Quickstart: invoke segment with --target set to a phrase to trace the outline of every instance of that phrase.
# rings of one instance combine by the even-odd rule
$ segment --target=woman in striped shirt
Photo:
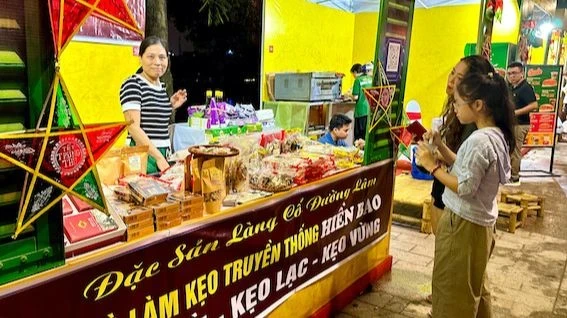
[[[148,174],[164,171],[169,165],[165,157],[170,147],[170,143],[168,127],[170,118],[173,110],[181,106],[188,99],[186,90],[179,90],[170,98],[167,94],[164,84],[160,82],[160,77],[166,72],[168,65],[168,55],[161,39],[155,36],[149,36],[143,40],[140,46],[139,53],[141,64],[141,72],[132,76],[125,80],[120,89],[120,100],[126,121],[132,122],[127,129],[132,140],[132,144],[149,146]]]

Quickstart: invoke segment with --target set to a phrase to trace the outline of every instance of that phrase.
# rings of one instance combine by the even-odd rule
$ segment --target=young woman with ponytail
[[[452,105],[458,120],[462,125],[474,123],[478,128],[460,146],[456,154],[444,143],[437,132],[425,134],[425,141],[419,143],[417,154],[419,162],[446,187],[442,197],[445,208],[437,228],[432,288],[432,317],[491,317],[491,307],[490,294],[485,286],[487,264],[494,246],[495,225],[498,214],[496,199],[499,184],[504,184],[510,179],[510,150],[515,147],[514,129],[514,108],[505,80],[494,72],[483,73],[469,73],[459,83],[454,92]],[[444,171],[436,160],[429,144],[435,144],[445,161],[451,165],[450,171]]]

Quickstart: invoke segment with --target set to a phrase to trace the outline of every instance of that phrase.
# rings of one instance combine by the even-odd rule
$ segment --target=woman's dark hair
[[[358,63],[354,64],[351,68],[350,72],[353,73],[362,73],[363,69],[362,70],[362,65]]]
[[[463,78],[457,87],[458,94],[466,101],[471,102],[478,100],[482,100],[486,107],[487,112],[494,120],[496,125],[503,133],[509,147],[510,153],[514,150],[515,145],[514,130],[515,119],[514,110],[514,105],[506,82],[503,77],[496,73],[489,73],[485,74],[475,73],[470,73]]]
[[[159,44],[163,47],[166,48],[164,41],[163,41],[157,36],[147,36],[141,43],[139,49],[139,56],[141,57],[149,46]]]
[[[440,133],[446,144],[453,152],[457,152],[463,141],[463,134],[466,127],[460,123],[452,106],[454,99],[453,95],[449,95],[444,106],[442,116],[444,119],[444,123],[440,129]],[[471,74],[481,74],[496,73],[493,67],[487,59],[479,55],[473,55],[462,58],[459,62],[464,62],[467,66],[467,70],[465,76]]]

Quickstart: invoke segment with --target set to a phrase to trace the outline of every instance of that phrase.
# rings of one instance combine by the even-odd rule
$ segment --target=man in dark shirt
[[[525,138],[529,130],[530,124],[529,113],[537,109],[537,100],[532,86],[524,79],[524,66],[519,62],[512,62],[507,69],[507,79],[510,85],[511,94],[513,94],[515,106],[515,113],[518,122],[515,128],[516,142],[516,146],[511,156],[511,181],[515,183],[519,182],[519,174],[521,163],[521,149],[524,143]]]

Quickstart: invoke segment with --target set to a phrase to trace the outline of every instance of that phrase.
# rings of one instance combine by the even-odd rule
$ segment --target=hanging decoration
[[[136,22],[132,13],[128,7],[125,0],[49,0],[49,10],[56,56],[59,57],[61,53],[74,35],[78,32],[81,26],[91,14],[120,26],[124,27],[142,35],[143,32]]]
[[[98,161],[126,129],[127,122],[84,125],[59,71],[58,60],[64,49],[88,17],[93,15],[143,35],[124,0],[48,0],[55,53],[55,77],[42,109],[36,129],[19,132],[0,134],[0,158],[5,160],[21,168],[27,172],[24,182],[17,223],[13,239],[56,204],[65,194],[72,194],[100,210],[107,211],[96,167]]]
[[[503,4],[503,0],[486,0],[486,6],[484,9],[484,13],[480,22],[481,26],[482,36],[482,46],[481,55],[490,61],[491,59],[491,46],[494,21],[495,20],[501,23],[502,19]]]
[[[83,124],[58,70],[56,70],[56,75],[43,110],[35,130],[0,135],[0,158],[4,159],[28,172],[23,193],[21,207],[14,236],[16,237],[39,217],[46,212],[66,194],[71,193],[100,210],[106,211],[106,205],[101,192],[101,184],[96,171],[96,164],[124,131],[126,127],[126,122],[88,125]]]
[[[369,104],[370,109],[370,113],[367,136],[376,135],[380,134],[380,127],[387,127],[393,144],[395,157],[397,157],[397,152],[400,151],[405,155],[409,157],[409,146],[412,140],[412,134],[405,128],[409,123],[406,112],[402,111],[402,116],[401,126],[396,126],[394,120],[397,116],[393,111],[392,103],[396,92],[396,85],[391,85],[388,78],[381,61],[378,61],[377,71],[379,86],[363,89],[366,98]],[[373,149],[369,148],[364,151],[373,151]],[[373,138],[366,138],[368,140]]]

